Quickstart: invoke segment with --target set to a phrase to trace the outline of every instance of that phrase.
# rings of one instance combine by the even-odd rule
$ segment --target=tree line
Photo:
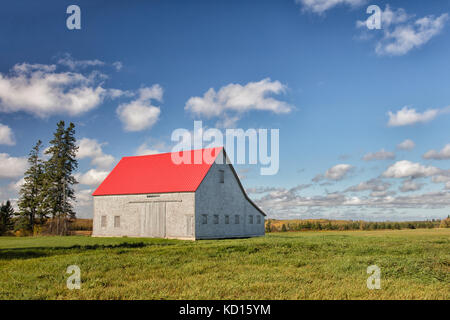
[[[265,228],[266,232],[276,232],[299,231],[309,231],[332,230],[340,231],[351,230],[392,230],[409,229],[432,228],[446,228],[450,227],[450,216],[444,220],[434,219],[427,221],[394,222],[378,222],[356,221],[349,221],[339,222],[330,220],[324,221],[304,221],[298,222],[278,223],[274,220],[270,219],[266,221]]]
[[[49,234],[62,235],[68,234],[70,221],[77,216],[72,206],[76,200],[74,186],[77,182],[73,174],[78,167],[76,156],[78,149],[75,136],[75,125],[71,122],[66,128],[65,121],[59,121],[49,145],[45,150],[42,141],[38,140],[29,153],[28,162],[28,168],[24,174],[24,182],[19,191],[18,209],[16,213],[9,200],[1,204],[0,217],[0,235],[13,230],[28,234],[35,234],[44,231]],[[40,156],[43,151],[44,157]]]

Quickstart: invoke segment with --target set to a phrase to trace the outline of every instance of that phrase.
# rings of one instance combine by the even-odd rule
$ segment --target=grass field
[[[450,229],[416,229],[418,230],[329,232],[273,233],[260,238],[227,240],[185,241],[156,239],[69,237],[0,237],[0,299],[7,299],[450,299]],[[69,290],[66,286],[66,268],[70,265],[78,265],[81,270],[81,290]],[[369,290],[366,285],[367,267],[374,264],[381,268],[381,290]]]

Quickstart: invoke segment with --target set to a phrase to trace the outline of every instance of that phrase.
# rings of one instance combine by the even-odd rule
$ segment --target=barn
[[[199,239],[232,238],[261,236],[265,234],[264,222],[265,214],[247,195],[232,165],[227,160],[225,149],[221,147],[177,152],[176,156],[186,159],[192,159],[191,164],[184,163],[176,164],[173,160],[174,153],[169,153],[141,156],[124,157],[93,193],[93,236],[116,237],[122,236],[170,238],[194,240]],[[204,155],[199,162],[198,155]]]

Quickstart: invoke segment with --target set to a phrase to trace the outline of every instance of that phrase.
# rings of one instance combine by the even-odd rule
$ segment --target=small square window
[[[116,228],[120,228],[120,216],[115,216],[114,219],[114,227]]]
[[[239,215],[235,215],[235,224],[239,224],[240,223],[240,219]]]
[[[207,216],[208,215],[204,214],[202,216],[202,224],[207,224]]]
[[[214,224],[219,224],[219,215],[214,215]]]
[[[219,170],[219,181],[220,183],[224,183],[224,170]]]
[[[249,224],[253,224],[253,215],[249,215]]]
[[[107,217],[108,216],[105,215],[101,216],[101,226],[102,228],[106,228],[107,226]]]
[[[229,224],[229,215],[225,215],[225,224]]]

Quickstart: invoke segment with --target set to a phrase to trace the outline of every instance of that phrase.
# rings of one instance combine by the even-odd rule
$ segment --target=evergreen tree
[[[0,207],[0,235],[2,235],[6,232],[12,229],[14,224],[13,220],[14,210],[9,200],[7,200],[5,205],[2,203]]]
[[[76,144],[74,125],[72,122],[66,129],[64,121],[60,121],[54,134],[54,138],[50,142],[50,146],[45,153],[50,157],[45,163],[45,198],[46,208],[52,217],[52,221],[49,232],[62,235],[67,234],[68,228],[68,219],[76,217],[73,209],[72,202],[75,201],[75,193],[73,187],[77,182],[72,173],[78,166],[76,155],[78,148]]]
[[[23,224],[25,228],[32,231],[36,223],[44,223],[46,217],[46,213],[42,204],[43,202],[44,166],[42,160],[38,157],[43,143],[39,140],[31,151],[28,158],[29,168],[25,173],[24,182],[19,193],[20,197],[18,203],[20,211],[19,215],[24,219]],[[39,221],[35,221],[38,217]]]

